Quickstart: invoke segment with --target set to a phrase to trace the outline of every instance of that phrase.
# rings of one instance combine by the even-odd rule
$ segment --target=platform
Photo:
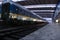
[[[60,40],[60,24],[56,23],[51,23],[42,28],[36,31],[25,37],[19,40]]]

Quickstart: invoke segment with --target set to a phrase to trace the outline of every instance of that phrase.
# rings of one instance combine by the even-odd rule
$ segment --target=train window
[[[12,18],[17,18],[17,16],[15,15],[13,15]]]
[[[14,18],[12,19],[17,18],[17,14],[10,13],[9,18]]]

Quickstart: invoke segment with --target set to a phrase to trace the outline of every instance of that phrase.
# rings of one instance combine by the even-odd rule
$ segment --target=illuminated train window
[[[38,19],[33,18],[21,15],[17,14],[10,13],[10,14],[9,18],[21,20],[33,21],[38,21]]]
[[[12,18],[17,18],[17,15],[12,15]]]
[[[12,13],[11,12],[9,18],[21,20],[25,21],[23,20],[30,21],[35,21],[40,22],[38,21],[42,22],[44,20],[41,20],[33,18],[26,16],[18,14]]]
[[[17,18],[17,15],[15,14],[10,13],[9,18],[14,18],[12,19]]]

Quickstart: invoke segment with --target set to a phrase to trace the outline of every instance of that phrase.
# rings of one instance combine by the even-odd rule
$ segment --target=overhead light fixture
[[[32,10],[30,11],[37,12],[54,12],[54,10]]]
[[[1,2],[0,2],[1,5],[3,3]]]
[[[28,5],[23,7],[28,8],[48,8],[46,7],[50,8],[48,7],[55,8],[56,6],[56,4],[41,4],[39,5]]]
[[[26,1],[24,0],[11,0],[15,2],[20,1]]]

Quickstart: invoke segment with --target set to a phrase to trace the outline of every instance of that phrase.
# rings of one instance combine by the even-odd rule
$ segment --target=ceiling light
[[[0,2],[1,5],[3,3],[1,2]]]
[[[15,2],[20,1],[26,1],[24,0],[11,0]]]
[[[28,5],[23,7],[28,8],[50,8],[48,7],[55,8],[56,6],[56,4],[41,4],[43,5],[39,4],[41,5]]]

